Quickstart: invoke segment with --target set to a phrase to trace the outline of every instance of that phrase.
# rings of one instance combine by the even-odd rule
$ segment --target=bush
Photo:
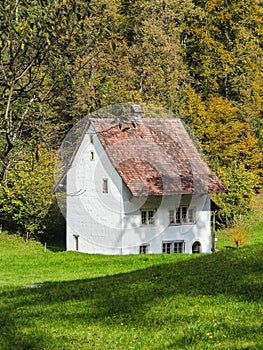
[[[1,200],[0,214],[4,228],[12,232],[18,232],[27,237],[37,237],[43,233],[46,228],[46,217],[49,212],[50,208],[55,201],[55,197],[52,193],[53,181],[54,153],[45,149],[39,149],[39,160],[32,161],[32,155],[27,155],[17,162],[15,168],[9,171],[7,181],[0,189],[0,202]]]
[[[238,248],[242,245],[247,241],[248,237],[247,229],[245,227],[241,227],[241,225],[237,225],[228,229],[228,233],[231,240],[236,246]]]

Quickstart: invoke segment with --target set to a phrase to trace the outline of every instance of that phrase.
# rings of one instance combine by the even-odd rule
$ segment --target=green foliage
[[[243,215],[247,215],[251,209],[252,201],[254,193],[254,188],[258,180],[256,176],[251,173],[247,172],[244,166],[237,164],[233,162],[230,167],[225,168],[221,167],[216,169],[216,172],[230,191],[226,194],[218,194],[216,197],[217,202],[222,209],[220,210],[219,214],[222,221],[228,224],[232,221],[239,219]]]
[[[187,94],[188,98],[186,104],[188,111],[187,115],[184,119],[188,122],[201,145],[204,156],[210,166],[223,182],[230,191],[226,194],[220,194],[215,197],[215,201],[222,207],[220,214],[222,220],[228,223],[236,217],[247,214],[251,207],[253,193],[260,185],[262,153],[255,135],[246,130],[246,122],[239,117],[239,109],[234,103],[227,99],[220,97],[211,97],[204,102],[199,95],[192,88],[188,87]]]
[[[53,184],[54,153],[42,148],[38,150],[38,160],[27,155],[21,160],[16,163],[16,167],[9,174],[7,183],[0,187],[0,196],[1,202],[0,213],[3,224],[13,232],[19,232],[27,237],[39,237],[44,232],[47,221],[46,216],[55,200],[54,195],[51,193]]]
[[[242,236],[246,239],[245,245],[256,245],[261,244],[262,240],[263,226],[263,197],[262,193],[258,193],[260,194],[253,195],[252,204],[252,209],[248,214],[244,215],[236,215],[235,220],[232,222],[230,227],[226,227],[217,231],[216,235],[218,238],[217,249],[224,249],[225,246],[233,245],[233,241],[231,233],[240,231]]]
[[[72,36],[76,41],[80,32],[84,29],[88,15],[88,4],[79,8],[74,0],[58,1],[43,1],[35,0],[30,2],[30,6],[24,1],[7,1],[3,0],[0,5],[1,26],[0,33],[0,140],[1,147],[0,162],[0,184],[5,182],[8,169],[16,158],[17,150],[21,149],[28,141],[33,139],[39,141],[42,137],[42,133],[37,133],[43,125],[43,120],[47,120],[47,125],[52,123],[43,111],[43,106],[53,95],[61,80],[65,83],[70,66],[72,53]]]
[[[197,107],[196,111],[193,109],[196,103],[192,107],[191,127],[196,128],[195,123],[199,119],[208,127],[206,139],[202,139],[204,133],[202,129],[201,139],[205,149],[208,140],[211,151],[212,158],[219,157],[223,166],[229,166],[234,155],[236,162],[244,164],[248,172],[262,176],[262,145],[261,141],[262,117],[263,87],[262,74],[263,69],[262,60],[262,37],[263,33],[262,18],[262,7],[258,0],[226,2],[219,0],[194,1],[201,14],[196,18],[189,18],[186,28],[187,40],[185,46],[185,61],[192,77],[191,90],[187,89],[188,101],[193,99],[208,107]],[[218,103],[221,99],[221,111]],[[223,143],[224,147],[216,147]],[[200,119],[199,111],[203,113]],[[186,113],[186,119],[190,116]],[[236,141],[236,152],[234,145]]]
[[[21,151],[29,144],[44,144],[48,147],[57,148],[68,130],[75,122],[92,111],[106,105],[126,101],[144,102],[167,108],[185,120],[200,142],[206,159],[212,168],[230,187],[229,195],[220,195],[223,216],[230,219],[249,209],[252,190],[262,186],[263,102],[263,81],[262,44],[263,32],[261,3],[257,0],[227,2],[220,0],[201,1],[197,0],[170,1],[156,0],[106,0],[102,2],[78,0],[50,1],[32,0],[29,5],[25,0],[13,1],[3,0],[0,5],[0,182],[9,188],[8,175],[15,174],[16,163],[21,161]],[[15,223],[10,213],[9,219]]]

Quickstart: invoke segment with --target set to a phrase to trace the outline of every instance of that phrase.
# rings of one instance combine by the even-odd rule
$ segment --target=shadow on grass
[[[58,252],[62,252],[66,250],[65,246],[59,245],[54,246],[56,245],[54,245],[50,246],[52,245],[47,245],[46,248],[50,251],[54,253]]]
[[[113,326],[123,323],[140,327],[147,325],[148,310],[153,307],[161,305],[173,300],[181,307],[179,300],[198,297],[223,295],[241,301],[255,303],[263,299],[262,290],[263,255],[259,248],[252,251],[247,247],[239,251],[227,251],[212,255],[204,255],[192,259],[150,267],[145,269],[116,275],[83,280],[79,280],[64,282],[45,283],[39,288],[24,288],[2,293],[1,298],[6,300],[0,311],[0,327],[3,340],[1,349],[34,349],[65,348],[61,345],[51,345],[52,337],[56,337],[57,329],[64,326],[71,327],[71,325],[92,324]],[[176,322],[188,322],[186,318],[180,320],[180,315],[172,314]],[[154,315],[151,315],[151,325],[158,326],[158,316],[155,323]]]

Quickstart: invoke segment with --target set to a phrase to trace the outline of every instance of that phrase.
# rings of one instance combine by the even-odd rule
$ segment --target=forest
[[[84,0],[2,0],[0,4],[0,218],[1,229],[36,238],[48,239],[56,235],[63,222],[52,189],[54,185],[54,167],[59,147],[66,134],[76,122],[99,108],[116,103],[130,102],[150,104],[168,109],[187,124],[199,142],[204,156],[210,167],[222,180],[229,189],[229,194],[218,194],[215,199],[221,208],[219,214],[220,224],[230,225],[250,213],[253,195],[262,188],[263,108],[263,3],[259,0],[106,0],[102,1]]]

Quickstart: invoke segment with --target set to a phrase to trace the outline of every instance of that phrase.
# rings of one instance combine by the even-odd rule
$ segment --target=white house
[[[138,118],[120,123],[117,119],[93,118],[89,122],[67,168],[60,181],[60,186],[64,185],[67,196],[66,211],[67,231],[66,236],[67,250],[75,250],[88,253],[109,254],[169,253],[180,253],[211,252],[211,207],[210,194],[228,191],[203,160],[180,119],[172,118]]]

